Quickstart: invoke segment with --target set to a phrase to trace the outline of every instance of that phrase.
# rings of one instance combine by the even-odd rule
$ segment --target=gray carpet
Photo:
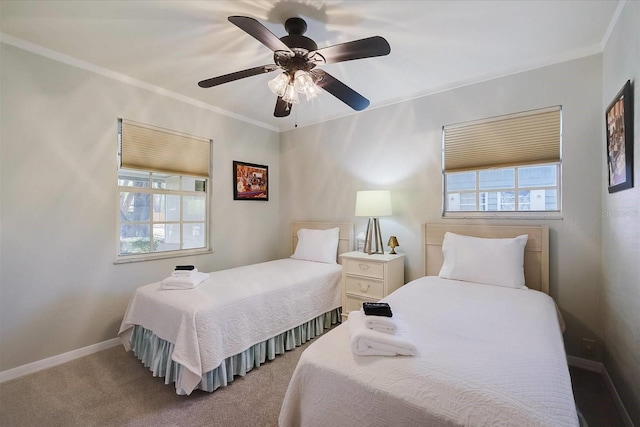
[[[212,393],[196,391],[189,396],[176,396],[173,385],[165,385],[163,379],[153,377],[131,352],[127,353],[119,346],[49,369],[0,384],[0,425],[4,427],[21,426],[263,426],[276,426],[280,407],[290,378],[301,353],[313,340],[253,370],[244,377],[237,377],[228,387],[219,389]],[[570,368],[576,401],[590,427],[614,427],[623,425],[600,375],[579,369]]]
[[[610,394],[606,385],[602,378],[601,374],[573,367],[570,367],[570,371],[576,404],[589,427],[620,427],[624,426],[623,421],[617,410],[613,399]]]
[[[296,348],[253,370],[244,377],[236,377],[229,387],[217,389],[213,394],[196,390],[189,396],[177,396],[173,385],[164,385],[164,379],[154,377],[131,352],[126,353],[121,345],[41,372],[0,384],[0,425],[5,427],[12,426],[234,426],[276,426],[281,404],[290,378],[304,346]]]

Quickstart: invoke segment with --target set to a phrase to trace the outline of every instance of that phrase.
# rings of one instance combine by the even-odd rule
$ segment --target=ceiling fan
[[[287,19],[284,25],[288,35],[279,38],[254,18],[242,16],[229,16],[229,21],[259,41],[274,52],[274,64],[264,65],[200,81],[198,85],[204,89],[244,78],[279,70],[284,71],[269,82],[269,88],[278,95],[274,113],[275,117],[285,117],[289,115],[293,104],[299,102],[298,93],[305,94],[308,100],[315,96],[323,89],[357,111],[365,109],[370,101],[328,73],[315,67],[320,65],[386,55],[390,53],[390,46],[383,37],[376,36],[318,49],[317,44],[311,39],[303,35],[306,31],[307,25],[303,18],[295,17]]]

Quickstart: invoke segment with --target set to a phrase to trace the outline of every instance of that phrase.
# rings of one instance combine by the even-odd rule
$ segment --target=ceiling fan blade
[[[323,77],[316,82],[317,85],[333,95],[355,110],[359,111],[363,110],[369,106],[370,101],[346,85],[329,74],[323,71],[322,73]]]
[[[208,88],[233,81],[240,79],[270,72],[280,68],[274,64],[271,64],[252,68],[216,77],[204,80],[198,82],[198,86],[204,88]]]
[[[314,53],[320,54],[325,60],[327,64],[386,55],[390,53],[390,46],[384,37],[374,36],[367,38],[353,41],[341,44],[326,47],[310,53],[309,56],[312,57]]]
[[[276,117],[285,117],[289,115],[291,111],[292,105],[291,103],[288,103],[281,98],[282,97],[277,97],[277,100],[275,108],[274,115]]]
[[[235,25],[259,41],[273,51],[277,51],[281,50],[286,51],[291,51],[288,46],[281,41],[281,40],[254,18],[242,16],[231,16],[227,19]]]

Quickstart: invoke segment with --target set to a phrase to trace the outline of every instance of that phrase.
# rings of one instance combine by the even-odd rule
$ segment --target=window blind
[[[120,119],[121,130],[121,154],[120,159],[122,168],[126,168],[159,172],[181,175],[187,175],[205,177],[209,177],[211,151],[211,140],[194,136],[124,119]]]
[[[453,172],[513,166],[528,164],[560,162],[561,126],[561,108],[557,106],[543,109],[454,125],[443,126],[444,172]]]

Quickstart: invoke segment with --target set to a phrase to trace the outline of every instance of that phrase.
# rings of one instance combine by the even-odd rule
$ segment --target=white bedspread
[[[577,426],[578,422],[564,348],[554,302],[547,294],[527,289],[514,289],[442,279],[435,277],[423,277],[407,284],[383,300],[410,325],[418,350],[417,357],[378,357],[354,355],[349,346],[348,324],[343,324],[321,337],[304,351],[292,378],[284,400],[279,419],[280,427],[347,426]]]
[[[210,273],[209,278],[194,289],[182,290],[162,290],[161,281],[138,288],[131,299],[120,328],[119,335],[126,349],[130,350],[129,342],[134,325],[141,325],[162,339],[174,344],[172,360],[184,366],[183,374],[175,386],[188,394],[200,383],[202,374],[218,367],[223,360],[241,352],[253,345],[293,328],[341,305],[340,279],[342,266],[335,264],[328,264],[290,259],[282,259]]]

